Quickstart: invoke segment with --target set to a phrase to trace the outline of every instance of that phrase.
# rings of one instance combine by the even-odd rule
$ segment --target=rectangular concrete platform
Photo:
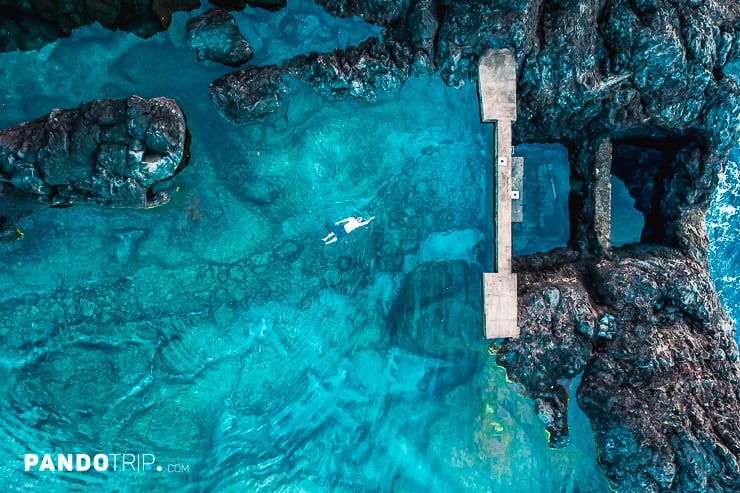
[[[517,278],[516,274],[483,273],[483,286],[485,326],[485,337],[489,339],[496,338],[519,337],[519,330],[517,322]]]
[[[486,49],[479,60],[479,98],[482,123],[501,120],[516,121],[517,116],[516,103],[516,63],[512,52],[508,50],[500,50]]]

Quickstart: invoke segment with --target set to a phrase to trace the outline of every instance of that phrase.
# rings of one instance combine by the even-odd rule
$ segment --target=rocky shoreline
[[[199,7],[201,0],[127,0],[119,2],[88,2],[84,0],[64,0],[50,4],[43,0],[9,0],[2,3],[0,10],[0,52],[19,50],[35,50],[55,41],[59,38],[70,36],[74,29],[97,22],[110,30],[121,29],[145,38],[168,28],[173,13],[179,11],[189,11]]]
[[[740,4],[735,1],[684,2],[664,0],[629,2],[625,0],[570,2],[513,1],[502,4],[416,0],[375,2],[319,1],[334,16],[356,15],[384,27],[383,40],[370,39],[356,47],[295,57],[279,66],[249,67],[217,79],[208,90],[219,113],[234,124],[246,124],[279,109],[288,76],[303,80],[331,98],[350,96],[372,101],[381,93],[395,91],[409,77],[437,72],[451,87],[474,82],[478,56],[488,47],[513,49],[518,63],[519,114],[514,129],[514,143],[559,142],[568,147],[571,169],[569,248],[518,259],[520,339],[503,342],[495,355],[512,380],[521,383],[549,432],[551,447],[564,447],[568,442],[567,412],[569,396],[561,381],[583,374],[576,398],[591,422],[603,471],[617,491],[740,491],[740,361],[732,324],[722,309],[708,273],[705,218],[711,197],[730,150],[740,137]],[[141,204],[152,201],[151,186],[176,172],[187,155],[184,119],[166,145],[167,173],[147,174],[146,149],[158,149],[163,142],[138,136],[141,149],[129,146],[125,154],[136,161],[139,172],[127,177],[126,194],[108,194],[109,170],[121,164],[121,143],[113,139],[104,150],[81,147],[82,166],[59,174],[21,147],[30,124],[46,129],[49,121],[79,122],[81,117],[53,111],[50,117],[0,133],[0,170],[6,183],[0,191],[21,209],[28,200],[59,205],[83,202]],[[596,182],[612,173],[623,180],[645,218],[641,244],[612,249],[603,210],[604,197]],[[92,197],[71,185],[101,183]],[[109,103],[121,114],[122,103]]]
[[[740,488],[737,465],[740,430],[734,420],[739,402],[740,364],[733,326],[720,305],[705,263],[676,248],[643,244],[626,247],[599,257],[583,257],[568,249],[515,260],[519,276],[519,316],[522,338],[504,341],[496,356],[512,380],[522,383],[549,432],[551,446],[560,447],[567,443],[568,392],[561,383],[583,374],[577,394],[578,403],[591,422],[602,467],[616,491],[734,491]]]

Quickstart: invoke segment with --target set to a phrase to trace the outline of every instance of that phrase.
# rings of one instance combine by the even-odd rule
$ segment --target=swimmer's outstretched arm
[[[339,225],[349,221],[353,219],[352,217],[348,217],[348,218],[343,219],[339,221],[335,222],[335,225]]]
[[[373,216],[366,220],[358,224],[361,226],[367,225],[369,223],[376,218]]]

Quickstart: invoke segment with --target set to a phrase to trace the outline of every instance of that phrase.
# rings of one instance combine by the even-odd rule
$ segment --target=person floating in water
[[[369,224],[375,217],[374,215],[365,221],[361,216],[356,217],[349,217],[336,222],[337,228],[322,239],[327,245],[335,242],[340,238],[347,235],[359,227]]]

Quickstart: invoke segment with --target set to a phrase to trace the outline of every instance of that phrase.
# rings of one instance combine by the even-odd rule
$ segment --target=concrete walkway
[[[513,53],[508,50],[492,50],[488,49],[479,60],[479,87],[481,122],[495,122],[495,143],[496,155],[494,161],[496,181],[494,204],[495,235],[494,244],[495,273],[483,273],[483,294],[486,338],[519,337],[519,328],[517,322],[517,276],[512,271],[512,200],[519,200],[518,189],[516,198],[512,199],[512,164],[511,125],[516,119],[516,66]],[[521,216],[519,208],[516,215]]]

